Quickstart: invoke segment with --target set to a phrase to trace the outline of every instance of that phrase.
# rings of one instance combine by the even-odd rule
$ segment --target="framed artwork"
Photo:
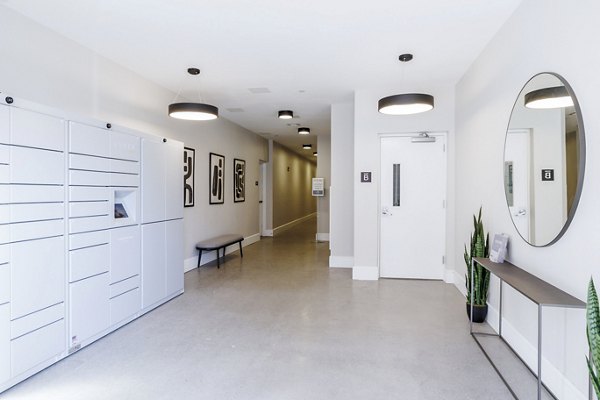
[[[234,202],[245,202],[245,160],[238,159],[234,159],[233,170],[233,179],[234,185],[233,190],[234,196]]]
[[[209,204],[224,204],[224,182],[225,170],[224,172],[225,165],[224,156],[214,153],[209,153]]]
[[[184,163],[183,167],[184,171],[184,207],[194,207],[194,200],[195,186],[194,182],[195,170],[195,150],[192,148],[184,147],[183,159]]]

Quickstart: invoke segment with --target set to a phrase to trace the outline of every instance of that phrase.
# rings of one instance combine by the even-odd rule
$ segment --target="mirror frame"
[[[545,244],[533,244],[526,240],[518,229],[510,212],[509,216],[515,230],[524,242],[533,247],[541,248],[551,246],[561,239],[569,227],[577,210],[583,188],[585,174],[586,156],[586,149],[585,132],[583,118],[577,96],[568,82],[562,75],[554,72],[542,72],[534,75],[522,86],[517,95],[510,113],[508,123],[505,132],[505,136],[502,163],[502,171],[504,171],[504,162],[506,155],[506,143],[513,113],[520,97],[521,93],[532,80],[539,76],[548,74],[553,76],[560,80],[567,90],[573,100],[575,110],[577,114],[579,155],[578,166],[578,182],[572,206],[568,213],[567,218],[562,228],[554,238],[554,239]],[[509,210],[509,205],[506,190],[506,183],[504,173],[503,174],[503,187],[507,210]]]

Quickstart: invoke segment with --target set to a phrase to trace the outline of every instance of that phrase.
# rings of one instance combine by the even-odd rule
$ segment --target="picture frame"
[[[224,204],[225,177],[225,157],[219,154],[210,152],[209,155],[209,204]]]
[[[235,203],[244,202],[245,200],[246,163],[245,160],[234,158],[233,163],[233,195]]]
[[[184,194],[183,192],[184,200],[184,207],[194,207],[195,199],[195,149],[188,147],[184,147],[183,160],[184,162],[183,166],[184,174]]]

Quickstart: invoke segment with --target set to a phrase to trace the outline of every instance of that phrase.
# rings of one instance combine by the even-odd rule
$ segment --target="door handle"
[[[381,213],[383,214],[381,215],[390,215],[388,216],[394,215],[390,212],[389,207],[385,206],[386,207],[382,207]]]
[[[526,210],[524,209],[519,209],[514,215],[515,217],[524,216],[526,215]]]
[[[264,202],[261,200],[260,199],[259,204],[262,204]]]

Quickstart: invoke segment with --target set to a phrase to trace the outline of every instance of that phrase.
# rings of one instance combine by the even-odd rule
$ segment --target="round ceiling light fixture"
[[[406,94],[402,94],[385,97],[379,100],[378,105],[378,111],[381,113],[391,115],[406,115],[415,114],[428,111],[434,108],[434,100],[433,96],[427,94],[413,93]]]
[[[317,152],[313,152],[313,156],[316,156],[314,157],[318,156],[318,153]]]
[[[298,129],[298,134],[305,135],[310,134],[310,128],[306,127],[301,127],[299,128]]]
[[[293,117],[293,111],[291,110],[282,110],[278,111],[278,118],[281,119],[292,119]]]
[[[419,93],[408,93],[389,96],[380,99],[378,103],[378,111],[383,114],[394,115],[407,115],[420,113],[428,111],[434,108],[434,98],[432,95]],[[412,54],[407,53],[399,56],[399,60],[404,63],[411,61],[414,58]]]
[[[218,118],[218,108],[209,104],[197,103],[191,103],[188,102],[184,103],[176,103],[170,104],[168,108],[170,117],[178,119],[202,121],[205,120],[212,120]]]
[[[178,119],[199,121],[212,120],[218,118],[218,108],[210,104],[190,102],[182,102],[178,103],[173,103],[168,106],[168,113],[170,117]],[[193,67],[187,69],[187,72],[191,75],[196,76],[200,74],[200,69]],[[179,95],[177,93],[176,99]]]
[[[573,100],[565,86],[559,86],[555,87],[552,87],[535,90],[525,94],[524,101],[525,107],[533,109],[549,109],[570,107],[574,105]]]
[[[311,149],[312,147],[312,145],[310,144],[303,144],[302,147],[304,149]]]

